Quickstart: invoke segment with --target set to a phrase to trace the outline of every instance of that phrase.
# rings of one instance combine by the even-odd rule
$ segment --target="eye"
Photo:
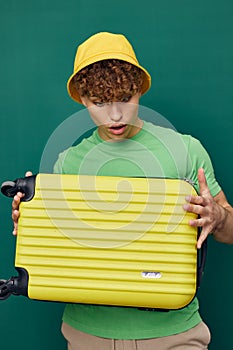
[[[126,96],[128,97],[124,97],[121,101],[121,102],[126,103],[130,101],[131,97],[132,96]]]
[[[103,102],[93,102],[95,106],[100,107],[102,107],[106,104]]]

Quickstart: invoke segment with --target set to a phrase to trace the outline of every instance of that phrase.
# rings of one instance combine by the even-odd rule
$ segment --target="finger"
[[[199,218],[200,219],[191,220],[189,221],[189,225],[195,227],[203,227],[205,223],[205,219]]]
[[[14,223],[17,223],[18,219],[20,214],[19,215],[19,210],[15,210],[13,211],[12,212],[12,219]]]
[[[25,194],[23,194],[20,192],[18,192],[14,197],[12,203],[12,210],[18,209],[20,202],[24,195]]]
[[[211,196],[206,179],[204,171],[205,170],[201,168],[199,169],[198,170],[198,177],[199,189],[201,196]]]
[[[17,235],[18,230],[18,226],[19,212],[20,211],[16,210],[12,212],[12,218],[14,226],[13,230],[12,234],[13,232],[13,235]]]
[[[185,204],[183,205],[183,209],[188,212],[199,215],[205,215],[206,211],[205,207],[201,205],[192,204],[188,203],[190,204]]]
[[[201,234],[197,242],[197,249],[200,249],[203,243],[207,238],[208,237],[208,233],[203,231],[203,229],[201,233]]]
[[[14,228],[12,233],[15,237],[17,235],[18,231],[18,225],[16,224],[14,224]]]
[[[207,204],[206,198],[201,196],[186,196],[185,199],[188,203],[191,203],[204,206],[205,205]]]
[[[17,195],[15,195],[13,200],[12,203],[12,210],[14,210],[18,208],[19,206],[20,201],[20,197]]]
[[[26,177],[31,176],[33,175],[31,171],[27,171],[25,174]]]

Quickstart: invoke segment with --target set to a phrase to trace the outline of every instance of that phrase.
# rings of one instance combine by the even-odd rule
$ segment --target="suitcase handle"
[[[23,201],[29,201],[34,197],[35,191],[35,183],[36,175],[32,175],[32,176],[25,177],[23,178],[19,178],[13,181],[6,181],[2,183],[1,187],[1,191],[5,196],[10,197],[14,197],[18,192],[22,192],[25,196],[20,200]]]

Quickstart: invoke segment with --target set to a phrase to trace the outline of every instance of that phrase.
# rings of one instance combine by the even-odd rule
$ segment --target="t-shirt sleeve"
[[[59,154],[58,158],[55,163],[53,169],[53,173],[57,174],[61,174],[65,172],[64,171],[63,167],[64,161],[69,150],[67,149],[68,150],[64,151],[63,152]]]
[[[212,163],[210,158],[207,152],[203,146],[200,141],[192,137],[190,137],[189,147],[190,163],[190,177],[194,183],[197,191],[199,192],[199,188],[197,175],[198,171],[199,168],[203,168],[204,170],[208,186],[212,195],[212,196],[216,196],[221,190],[221,188],[216,179]]]

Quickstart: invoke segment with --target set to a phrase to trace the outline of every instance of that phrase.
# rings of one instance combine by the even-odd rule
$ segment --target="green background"
[[[72,71],[74,54],[78,44],[89,36],[99,31],[111,31],[117,33],[124,33],[132,43],[141,63],[152,75],[152,88],[142,99],[141,104],[157,111],[169,120],[179,131],[191,134],[200,139],[212,158],[217,178],[227,195],[229,201],[233,203],[232,169],[233,103],[233,0],[144,0],[120,0],[112,2],[108,0],[66,0],[35,1],[27,0],[0,0],[0,50],[1,54],[0,75],[0,117],[1,145],[0,160],[1,167],[0,182],[22,176],[27,169],[38,173],[42,152],[51,134],[61,122],[82,108],[69,98],[66,89],[66,81]],[[34,350],[66,349],[66,345],[59,331],[63,305],[58,303],[38,302],[22,297],[12,297],[0,303],[0,348]],[[211,330],[212,336],[211,350],[233,349],[232,326],[233,301],[232,303],[233,288],[232,271],[233,247],[218,243],[210,237],[208,256],[204,279],[199,294],[201,313]],[[15,238],[11,235],[12,229],[10,207],[12,201],[0,195],[0,278],[7,278],[15,274],[14,265],[14,254]]]

